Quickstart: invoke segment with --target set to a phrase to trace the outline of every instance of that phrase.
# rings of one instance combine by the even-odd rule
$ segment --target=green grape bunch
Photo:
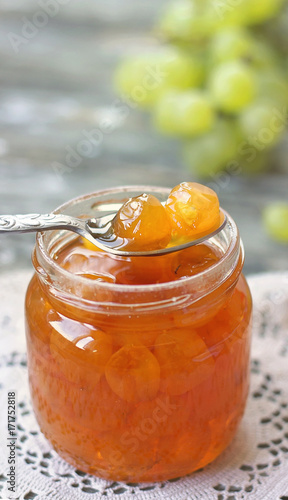
[[[267,153],[279,143],[286,132],[288,96],[288,66],[284,61],[283,40],[274,34],[284,11],[288,9],[288,0],[174,0],[166,6],[154,30],[160,42],[155,48],[125,59],[116,70],[115,83],[117,90],[126,100],[149,112],[153,126],[158,132],[169,137],[177,137],[183,144],[183,159],[193,174],[199,177],[208,178],[226,169],[229,164],[237,162],[242,173],[258,173],[267,168]]]
[[[267,233],[271,238],[280,243],[288,244],[288,202],[281,201],[268,204],[265,208],[263,212],[263,219],[264,227]]]

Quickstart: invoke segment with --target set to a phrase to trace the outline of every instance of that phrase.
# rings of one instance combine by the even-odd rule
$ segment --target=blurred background
[[[285,0],[247,0],[242,0],[244,7],[238,11],[235,1],[197,0],[177,1],[168,6],[167,0],[148,2],[135,0],[0,0],[1,31],[0,36],[0,214],[48,212],[72,197],[107,187],[129,184],[147,184],[172,187],[183,181],[203,182],[216,190],[222,205],[238,223],[246,251],[245,272],[250,273],[287,269],[288,215],[275,211],[265,216],[270,234],[263,223],[263,210],[273,202],[288,203],[287,77],[288,73],[287,54],[288,11]],[[34,240],[34,235],[0,236],[0,272],[31,266],[30,256]],[[271,235],[279,213],[282,226]]]

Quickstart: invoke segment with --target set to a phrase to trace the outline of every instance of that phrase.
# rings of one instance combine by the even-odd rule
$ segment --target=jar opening
[[[71,298],[86,300],[83,290],[87,290],[97,300],[108,302],[113,291],[113,303],[154,303],[158,301],[175,299],[180,301],[187,294],[197,300],[218,287],[233,274],[238,265],[240,275],[243,265],[243,249],[236,224],[230,216],[226,213],[228,220],[226,227],[210,240],[211,245],[218,249],[222,255],[217,262],[198,274],[172,282],[138,285],[126,285],[96,281],[72,273],[60,266],[53,256],[77,237],[73,233],[65,231],[51,231],[43,233],[38,233],[33,258],[33,263],[37,273],[44,286],[48,286],[53,293],[62,292]],[[144,192],[153,194],[161,201],[165,201],[171,189],[146,186],[125,186],[92,193],[69,201],[58,208],[54,212],[75,216],[94,217],[99,217],[115,211],[115,207],[125,202],[128,198],[139,195]]]

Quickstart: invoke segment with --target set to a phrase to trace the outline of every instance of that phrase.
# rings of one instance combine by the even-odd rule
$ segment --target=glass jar
[[[79,469],[107,479],[126,481],[159,481],[186,475],[214,460],[231,441],[243,414],[249,386],[249,370],[251,298],[247,284],[241,272],[243,265],[243,248],[234,220],[229,215],[225,229],[209,241],[220,256],[213,265],[189,277],[155,284],[121,285],[75,274],[59,265],[59,257],[78,236],[66,231],[54,231],[38,234],[33,257],[35,273],[28,287],[26,298],[26,329],[30,388],[34,410],[41,429],[60,456]],[[116,210],[129,198],[145,191],[153,194],[164,202],[170,190],[140,186],[107,190],[75,199],[60,207],[55,212],[84,217],[105,215]],[[142,273],[149,273],[156,257],[148,257],[141,261]],[[171,254],[170,259],[176,259],[178,254]],[[126,259],[128,270],[132,260]]]

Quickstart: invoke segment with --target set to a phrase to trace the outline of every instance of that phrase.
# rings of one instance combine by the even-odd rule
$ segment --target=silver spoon
[[[124,245],[124,240],[116,237],[113,232],[112,222],[116,214],[114,213],[98,218],[84,219],[80,219],[63,214],[32,214],[4,215],[0,216],[0,233],[12,233],[16,232],[21,233],[42,231],[59,229],[72,231],[80,235],[88,240],[99,248],[113,254],[123,256],[148,256],[168,254],[200,243],[214,236],[222,230],[227,222],[227,218],[223,211],[221,211],[221,224],[217,229],[207,235],[184,243],[180,245],[175,244],[162,249],[147,251],[140,251],[134,252],[121,249]]]

